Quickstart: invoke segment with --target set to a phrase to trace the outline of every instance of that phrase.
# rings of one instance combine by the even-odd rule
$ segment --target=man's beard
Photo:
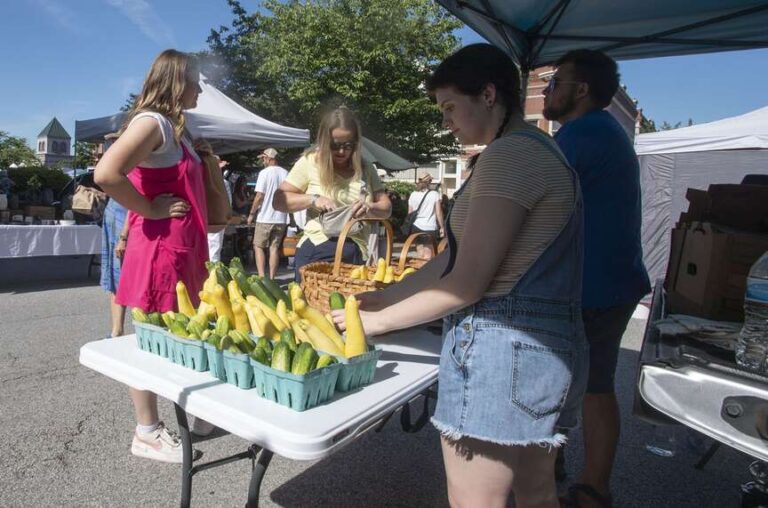
[[[559,107],[555,107],[552,103],[544,108],[543,115],[546,120],[558,121],[566,115],[573,111],[576,107],[576,101],[574,95],[572,94],[564,98],[563,104]]]

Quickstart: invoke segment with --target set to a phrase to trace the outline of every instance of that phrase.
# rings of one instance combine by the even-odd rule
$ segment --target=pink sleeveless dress
[[[192,209],[183,217],[154,220],[145,218],[129,211],[129,232],[127,245],[121,269],[121,275],[115,301],[124,306],[137,307],[147,312],[163,312],[176,309],[175,284],[180,280],[186,284],[193,304],[199,305],[199,292],[207,275],[204,263],[208,260],[207,229],[207,212],[203,174],[203,165],[190,154],[184,143],[180,143],[184,154],[176,165],[165,168],[148,168],[136,167],[127,176],[138,191],[150,201],[161,194],[170,193],[187,201]]]

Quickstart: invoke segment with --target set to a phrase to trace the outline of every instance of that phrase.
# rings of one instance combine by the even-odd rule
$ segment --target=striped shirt
[[[517,235],[513,240],[505,256],[484,296],[501,296],[510,293],[517,283],[565,226],[575,205],[574,179],[570,169],[562,163],[553,150],[558,150],[557,145],[547,136],[541,136],[541,140],[522,136],[508,134],[493,142],[482,152],[464,189],[457,198],[451,212],[449,222],[451,230],[460,246],[468,215],[471,201],[487,198],[502,198],[509,199],[526,209],[528,213]],[[501,220],[494,227],[503,227],[505,221]],[[493,234],[492,228],[486,234]]]

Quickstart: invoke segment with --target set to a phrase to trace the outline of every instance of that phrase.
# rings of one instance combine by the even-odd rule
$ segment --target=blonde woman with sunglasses
[[[304,265],[318,261],[330,261],[334,259],[338,238],[330,238],[325,234],[318,218],[322,213],[331,211],[343,206],[351,206],[352,216],[385,219],[390,216],[392,206],[382,183],[373,167],[363,164],[361,153],[362,134],[359,122],[354,113],[346,107],[340,107],[325,114],[321,121],[314,146],[308,149],[296,163],[274,196],[273,206],[276,210],[291,213],[307,210],[307,222],[295,256],[296,280],[300,280],[299,269]],[[367,258],[367,243],[370,229],[367,225],[349,237],[344,245],[342,261],[357,264]]]

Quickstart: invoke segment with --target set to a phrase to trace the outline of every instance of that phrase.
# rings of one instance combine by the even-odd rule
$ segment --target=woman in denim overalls
[[[575,426],[586,379],[586,344],[581,321],[582,215],[578,180],[549,136],[526,124],[519,102],[519,81],[514,63],[501,50],[483,43],[464,48],[444,61],[426,83],[443,114],[443,124],[464,144],[488,144],[470,178],[455,197],[456,203],[447,223],[450,248],[412,276],[384,291],[361,295],[363,325],[370,336],[444,318],[444,344],[440,362],[438,403],[432,422],[441,433],[449,500],[453,506],[505,506],[511,491],[518,506],[559,507],[554,480],[555,449],[565,441],[564,429]],[[533,175],[551,175],[544,186],[558,205],[557,220],[543,220],[537,215],[546,239],[535,249],[514,243],[534,230],[525,227],[544,198],[528,209],[508,198],[503,187],[494,188],[489,175],[502,175],[504,180],[518,182],[517,192],[524,194],[525,180],[511,172],[524,170]],[[509,257],[509,252],[527,254],[525,263],[500,293],[490,290],[519,256]],[[482,184],[485,196],[475,199]],[[484,169],[495,171],[479,177]]]

